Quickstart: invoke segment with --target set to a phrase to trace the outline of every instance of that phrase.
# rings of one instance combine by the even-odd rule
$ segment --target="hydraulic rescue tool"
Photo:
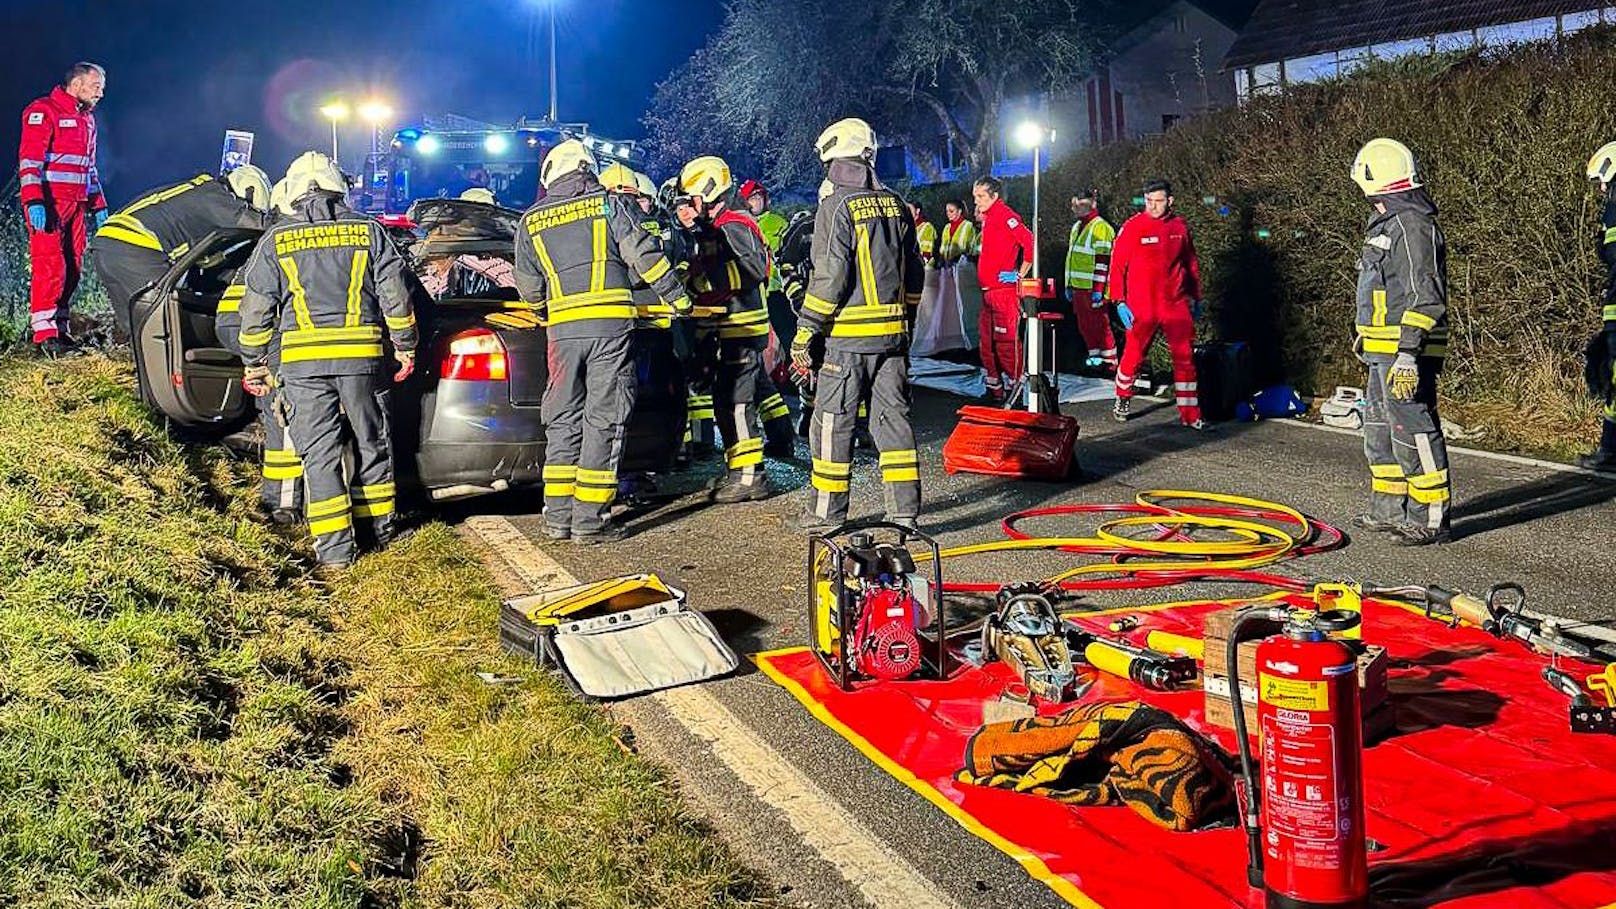
[[[1362,615],[1348,610],[1295,610],[1287,605],[1244,609],[1234,621],[1226,647],[1232,690],[1240,690],[1238,650],[1241,631],[1261,621],[1284,623],[1281,631],[1260,641],[1256,654],[1259,728],[1262,749],[1261,780],[1257,781],[1242,698],[1231,699],[1246,794],[1242,820],[1248,839],[1248,881],[1264,890],[1266,909],[1361,909],[1368,904],[1367,840],[1365,832],[1362,763],[1362,730],[1355,652],[1346,644],[1329,636],[1357,628]]]
[[[1363,596],[1399,600],[1423,605],[1428,617],[1454,624],[1462,620],[1500,639],[1515,639],[1534,651],[1591,662],[1616,661],[1616,644],[1580,638],[1559,627],[1553,620],[1525,614],[1526,593],[1518,583],[1494,584],[1483,598],[1435,586],[1381,588],[1365,586],[1362,591]]]
[[[1542,678],[1553,688],[1569,698],[1568,716],[1570,728],[1573,733],[1592,734],[1616,734],[1616,705],[1610,704],[1611,694],[1608,685],[1608,677],[1612,672],[1612,667],[1607,667],[1606,672],[1588,677],[1589,685],[1605,693],[1607,704],[1597,706],[1592,698],[1573,675],[1553,666],[1542,669]]]
[[[1121,639],[1104,638],[1079,629],[1068,629],[1068,637],[1074,649],[1081,653],[1085,661],[1099,670],[1128,679],[1150,690],[1163,691],[1171,690],[1195,681],[1200,675],[1194,658],[1163,653],[1144,647],[1139,647]]]
[[[1052,602],[1060,596],[1058,588],[1043,582],[1022,582],[1004,585],[997,594],[997,610],[983,621],[981,632],[981,658],[984,662],[999,659],[1015,671],[1031,695],[1051,703],[1060,703],[1079,697],[1087,684],[1082,684],[1068,645],[1064,622]]]
[[[811,648],[829,675],[846,691],[859,679],[891,681],[921,677],[942,679],[947,675],[946,620],[940,599],[942,586],[938,543],[919,531],[886,522],[851,523],[827,534],[810,538],[808,553],[808,621]],[[920,573],[912,547],[918,544],[929,549],[929,572]]]

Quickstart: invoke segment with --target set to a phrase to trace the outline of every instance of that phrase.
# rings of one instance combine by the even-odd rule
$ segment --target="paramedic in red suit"
[[[1187,224],[1173,210],[1172,189],[1167,181],[1152,181],[1144,186],[1145,211],[1130,217],[1116,238],[1110,265],[1109,298],[1118,304],[1119,314],[1128,328],[1123,355],[1116,373],[1116,401],[1113,412],[1118,421],[1128,420],[1135,381],[1147,350],[1158,329],[1166,336],[1173,364],[1176,400],[1183,425],[1198,431],[1206,429],[1199,404],[1197,380],[1193,358],[1194,324],[1201,307],[1202,293],[1198,262]]]
[[[1020,378],[1023,371],[1018,331],[1021,314],[1017,282],[1030,272],[1035,239],[1024,221],[1001,199],[1002,185],[998,179],[986,177],[977,180],[973,187],[973,195],[981,223],[981,250],[978,262],[979,279],[984,295],[979,325],[980,351],[985,373],[987,395],[995,401],[1004,399],[1005,387],[1000,375],[1009,375],[1011,384]]]
[[[63,84],[24,108],[18,166],[20,197],[28,227],[32,265],[30,305],[32,341],[44,355],[53,357],[73,352],[76,346],[68,335],[69,301],[78,283],[87,236],[106,216],[106,205],[96,167],[96,129],[92,110],[104,93],[105,71],[94,63],[77,63],[71,67]]]

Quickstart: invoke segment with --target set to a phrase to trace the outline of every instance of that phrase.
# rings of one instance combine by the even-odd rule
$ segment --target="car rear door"
[[[260,232],[252,229],[232,229],[212,232],[174,263],[163,277],[136,300],[132,308],[132,340],[136,364],[152,404],[177,423],[190,427],[236,423],[246,417],[254,405],[241,387],[242,365],[238,356],[220,342],[214,325],[218,300],[251,253]]]

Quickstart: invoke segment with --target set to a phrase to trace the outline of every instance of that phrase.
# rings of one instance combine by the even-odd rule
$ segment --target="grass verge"
[[[180,447],[134,398],[127,367],[96,358],[66,363],[0,363],[0,906],[586,907],[747,905],[763,890],[684,807],[663,773],[619,746],[605,714],[572,700],[557,683],[498,653],[493,631],[498,602],[490,580],[449,529],[431,524],[385,554],[371,556],[329,589],[311,582],[306,541],[266,528],[254,514],[254,471],[211,450]],[[518,681],[493,686],[478,678],[479,669]]]

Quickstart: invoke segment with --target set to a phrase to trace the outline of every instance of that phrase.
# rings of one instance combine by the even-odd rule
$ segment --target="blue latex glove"
[[[1091,303],[1094,308],[1101,308],[1103,305],[1103,293],[1099,291],[1093,291],[1091,294]]]
[[[1198,299],[1191,302],[1191,312],[1193,320],[1199,321],[1201,317],[1203,309],[1203,301]]]
[[[26,211],[27,222],[34,232],[40,232],[45,230],[47,221],[47,213],[43,204],[37,203],[32,203],[27,206]]]
[[[98,231],[106,222],[109,216],[109,209],[101,209],[92,213],[91,218],[91,224],[92,232]]]
[[[1124,300],[1117,303],[1117,310],[1118,316],[1125,329],[1131,329],[1134,323],[1134,318],[1132,312]]]
[[[1018,282],[1020,278],[1019,272],[1013,271],[1003,271],[998,274],[998,280],[1002,283],[1008,283],[1013,284]]]

